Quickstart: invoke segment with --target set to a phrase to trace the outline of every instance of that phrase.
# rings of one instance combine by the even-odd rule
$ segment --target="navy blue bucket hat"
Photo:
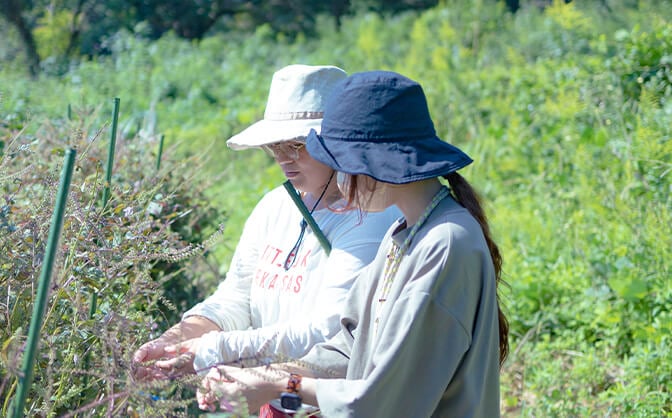
[[[307,149],[313,158],[339,171],[353,175],[364,174],[382,182],[400,184],[437,177],[459,170],[474,161],[457,147],[443,141],[437,137],[423,90],[418,83],[395,72],[381,71],[355,73],[339,82],[333,89],[326,103],[320,134],[311,129],[306,141]]]

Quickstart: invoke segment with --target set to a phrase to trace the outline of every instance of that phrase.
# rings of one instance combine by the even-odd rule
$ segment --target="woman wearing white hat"
[[[201,409],[238,408],[236,401],[243,395],[251,408],[283,392],[288,404],[298,407],[304,402],[318,405],[324,417],[488,417],[499,417],[499,369],[508,352],[508,323],[500,308],[498,292],[502,260],[476,193],[457,171],[473,161],[464,152],[437,137],[421,85],[394,72],[374,71],[354,74],[336,86],[326,106],[320,134],[312,130],[306,143],[312,157],[338,171],[338,183],[350,204],[374,213],[396,204],[405,216],[390,227],[375,260],[364,270],[351,289],[341,317],[341,331],[333,339],[317,345],[301,362],[301,368],[291,364],[249,372],[221,366],[210,371],[197,395]],[[331,378],[325,368],[340,378]]]
[[[136,376],[146,378],[162,378],[186,373],[205,372],[212,366],[218,364],[257,365],[264,362],[301,358],[314,345],[334,335],[339,329],[338,317],[344,299],[356,273],[373,259],[385,231],[401,213],[395,208],[371,215],[343,209],[345,205],[336,183],[335,172],[332,168],[311,158],[305,148],[305,138],[311,129],[320,129],[326,97],[336,83],[346,77],[344,70],[331,66],[289,65],[274,74],[263,119],[227,141],[232,149],[263,148],[273,156],[292,185],[299,190],[303,214],[287,192],[295,193],[293,188],[276,188],[263,197],[247,220],[227,274],[215,293],[185,313],[182,320],[158,338],[141,346],[135,354]]]

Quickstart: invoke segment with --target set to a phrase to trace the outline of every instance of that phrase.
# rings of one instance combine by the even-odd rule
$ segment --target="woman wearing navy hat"
[[[279,379],[227,367],[214,368],[197,395],[202,408],[233,407],[241,394],[252,408],[283,391],[285,405],[298,407],[301,402],[318,405],[324,417],[499,417],[499,370],[508,352],[508,323],[500,308],[497,290],[500,282],[502,261],[476,192],[457,171],[473,161],[465,153],[437,137],[421,85],[394,72],[375,71],[353,74],[335,87],[326,106],[320,134],[311,130],[306,146],[312,157],[338,171],[338,184],[350,205],[372,213],[396,204],[405,217],[391,226],[372,264],[365,269],[349,292],[345,310],[341,313],[341,331],[333,339],[317,345],[303,360],[304,368],[284,366],[292,374],[272,368]],[[269,375],[268,369],[256,369]],[[245,385],[228,383],[235,380]]]

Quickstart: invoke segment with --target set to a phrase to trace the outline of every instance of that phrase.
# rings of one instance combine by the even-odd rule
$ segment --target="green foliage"
[[[350,72],[392,68],[423,83],[439,135],[463,148],[477,161],[463,173],[484,193],[495,235],[504,255],[505,277],[511,288],[503,294],[511,326],[512,355],[504,367],[502,383],[502,415],[527,417],[604,416],[658,417],[672,415],[671,371],[672,295],[670,262],[672,243],[672,113],[669,58],[672,5],[667,1],[550,3],[544,10],[529,2],[515,14],[506,13],[502,2],[446,0],[431,10],[386,16],[363,12],[342,21],[340,32],[329,17],[317,16],[317,41],[299,36],[291,41],[264,25],[248,36],[238,33],[212,35],[199,42],[186,42],[170,34],[152,43],[122,31],[109,41],[111,55],[73,64],[63,78],[44,77],[30,82],[6,66],[0,72],[1,95],[2,137],[5,164],[30,157],[32,152],[46,132],[63,132],[24,122],[32,116],[61,121],[68,103],[91,126],[102,126],[108,116],[99,107],[116,95],[122,99],[120,127],[136,146],[128,155],[146,161],[116,170],[115,189],[113,208],[133,207],[134,219],[120,220],[95,210],[106,249],[121,246],[115,254],[127,260],[140,254],[157,254],[156,248],[139,248],[139,242],[118,239],[148,220],[142,211],[155,201],[166,211],[151,221],[166,224],[168,216],[194,206],[210,229],[149,227],[147,234],[173,233],[165,247],[175,247],[178,255],[183,247],[203,242],[218,226],[209,206],[230,214],[221,244],[211,250],[220,271],[224,273],[245,219],[263,192],[282,183],[282,174],[262,152],[226,150],[225,139],[262,117],[271,74],[289,63],[335,64]],[[137,318],[123,326],[139,334],[123,344],[128,351],[171,320],[187,303],[168,293],[164,305],[154,291],[181,270],[157,264],[166,258],[151,258],[123,265],[128,284],[103,286],[104,300],[129,301],[118,315]],[[75,258],[64,257],[62,271],[70,272],[82,289],[60,290],[76,315],[62,315],[87,332],[72,341],[60,336],[62,355],[81,358],[91,339],[85,312],[89,292],[101,271],[108,277],[114,273],[90,262],[82,272],[73,272]],[[148,146],[162,132],[180,170],[164,166],[154,179],[146,174],[154,164]],[[36,180],[19,190],[35,199],[27,218],[40,218],[43,226],[50,212],[48,188]],[[85,190],[72,192],[95,202],[102,175],[100,166],[76,185]],[[53,362],[52,379],[75,369],[73,361],[43,357],[42,368]],[[0,212],[0,231],[18,228],[13,204],[5,204]],[[186,405],[188,386],[158,388],[161,393]],[[12,265],[19,284],[29,280],[33,258]],[[51,169],[51,188],[60,156],[47,153],[49,146],[42,144],[43,165]],[[182,170],[192,184],[204,184],[203,194],[184,196]],[[178,285],[212,289],[216,280],[198,281],[196,273]],[[101,334],[125,335],[113,321],[97,324]],[[127,402],[137,409],[155,405],[134,391]],[[110,358],[128,359],[97,340],[92,347]],[[20,334],[15,327],[2,338],[12,341],[4,352],[15,353]],[[85,249],[115,267],[112,255],[91,244]],[[13,304],[12,320],[28,314],[28,304]],[[28,242],[14,230],[12,237],[28,255]],[[75,394],[59,393],[59,403],[71,402]],[[78,237],[71,221],[63,236]],[[118,376],[114,390],[129,390]],[[194,301],[194,293],[187,289],[184,300]],[[2,187],[19,187],[9,180]],[[109,315],[111,304],[100,308]],[[60,301],[53,310],[66,309]]]
[[[45,59],[52,56],[61,57],[65,55],[70,38],[70,26],[73,18],[72,12],[65,10],[54,13],[49,13],[42,17],[38,21],[38,27],[35,29],[34,34],[38,48],[38,53],[41,59]]]
[[[621,74],[623,86],[627,97],[634,100],[640,99],[641,94],[645,94],[644,100],[661,100],[663,105],[668,103],[672,88],[672,25],[663,19],[656,17],[653,21],[652,30],[642,31],[638,25],[631,32],[621,31],[617,33],[617,38],[621,44],[617,57],[614,61],[615,70]]]
[[[61,73],[68,70],[60,66],[76,52],[89,56],[108,55],[112,50],[111,41],[119,30],[131,31],[135,36],[150,40],[156,40],[166,35],[173,34],[187,40],[200,40],[214,34],[241,32],[250,34],[263,25],[277,35],[292,39],[315,35],[319,16],[327,16],[339,27],[343,16],[357,12],[372,11],[380,13],[393,14],[409,10],[424,10],[437,5],[437,0],[406,0],[398,1],[360,0],[353,2],[345,0],[333,0],[326,2],[318,2],[307,0],[276,0],[270,1],[248,0],[147,0],[140,2],[131,0],[77,1],[47,2],[38,0],[29,2],[0,2],[0,14],[17,32],[21,32],[22,42],[14,37],[8,37],[14,48],[23,48],[26,56],[35,57],[38,66],[40,58],[50,57],[41,66],[50,73]],[[32,37],[34,42],[24,42],[26,37]]]
[[[120,138],[117,145],[111,197],[106,207],[102,209],[100,193],[104,184],[103,162],[106,158],[107,145],[101,142],[102,130],[85,119],[57,119],[41,123],[28,121],[22,132],[3,122],[0,137],[6,146],[0,160],[0,183],[2,194],[0,210],[0,280],[4,301],[0,317],[1,365],[8,372],[0,378],[0,407],[4,415],[15,390],[27,324],[26,319],[31,317],[35,286],[40,272],[58,181],[58,173],[64,149],[74,147],[78,153],[59,246],[59,254],[40,337],[41,347],[36,358],[34,384],[26,405],[29,415],[59,416],[75,411],[85,414],[125,414],[132,409],[144,416],[164,416],[190,409],[196,382],[183,380],[150,386],[133,381],[130,375],[130,358],[135,348],[178,320],[184,310],[203,298],[217,278],[208,265],[207,251],[221,236],[216,223],[223,220],[220,212],[209,205],[193,178],[194,161],[164,161],[162,171],[156,172],[152,148],[156,144],[140,137]],[[149,392],[171,398],[165,405],[147,402]],[[94,317],[88,317],[93,293],[99,299]],[[28,128],[34,128],[35,134],[27,134]]]

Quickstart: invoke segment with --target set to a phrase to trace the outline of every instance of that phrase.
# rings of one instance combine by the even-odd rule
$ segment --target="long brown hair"
[[[484,236],[491,256],[495,271],[496,285],[498,290],[501,283],[505,283],[502,278],[502,257],[499,249],[492,237],[486,215],[481,203],[481,198],[468,181],[455,171],[443,177],[447,180],[454,195],[458,203],[465,207],[477,221],[481,227]],[[508,335],[509,331],[509,324],[507,319],[501,308],[499,292],[497,292],[497,301],[499,332],[499,352],[500,356],[499,363],[501,368],[508,355],[509,351]],[[358,186],[358,175],[350,175],[347,183],[348,185],[347,208],[359,208],[366,206],[366,202],[360,201],[360,196],[357,192]],[[373,193],[376,183],[372,187],[367,187],[367,191]]]
[[[473,217],[477,220],[481,227],[494,265],[497,289],[502,282],[502,257],[499,249],[492,237],[486,215],[481,203],[481,198],[465,178],[456,172],[443,176],[448,182],[457,201],[468,210]],[[499,345],[500,359],[499,363],[501,367],[508,355],[509,351],[508,335],[509,331],[509,324],[507,319],[501,308],[500,295],[497,291],[497,302],[499,329]]]

